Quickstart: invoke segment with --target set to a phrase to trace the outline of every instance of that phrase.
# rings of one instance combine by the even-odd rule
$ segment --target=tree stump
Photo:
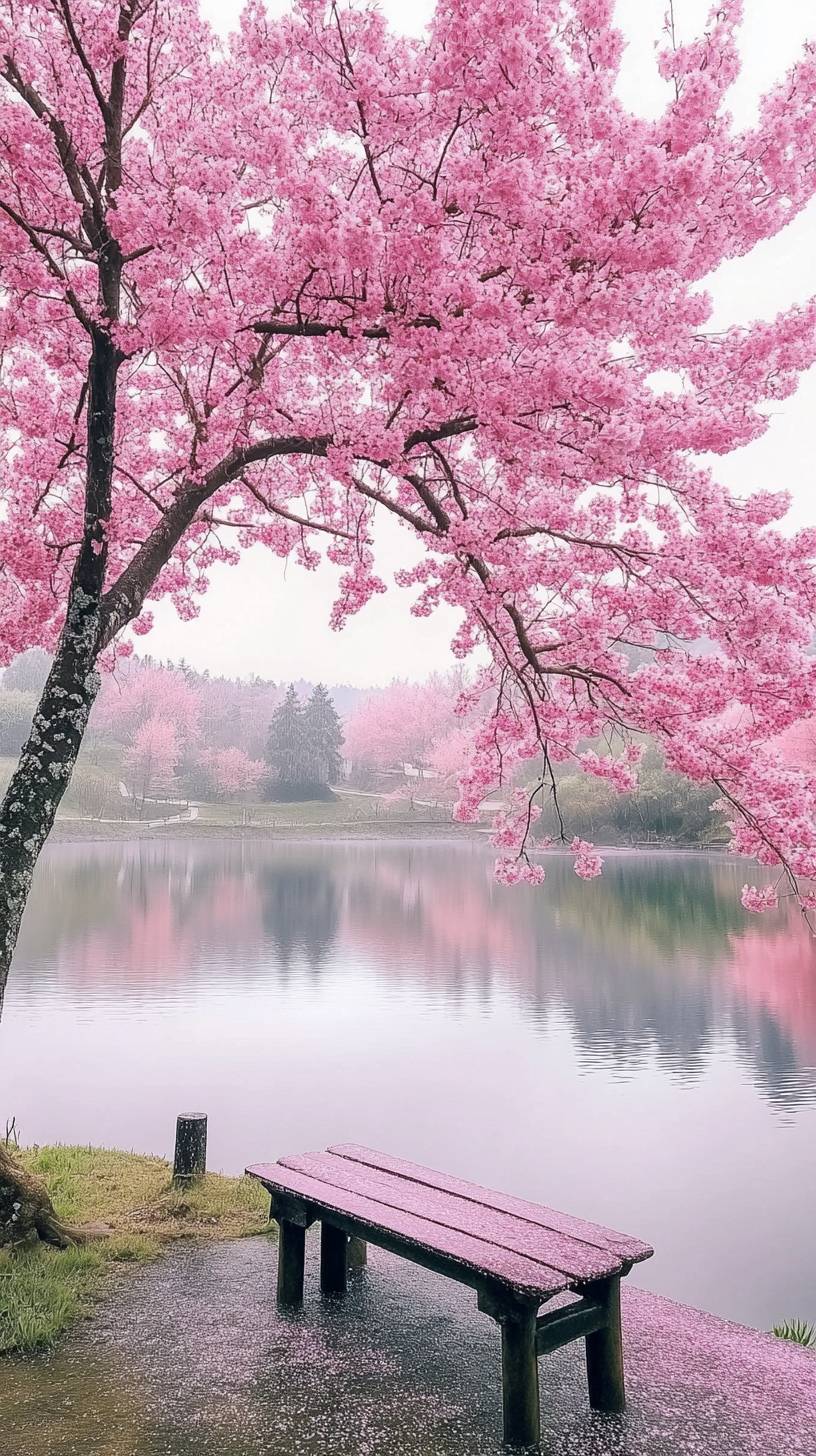
[[[179,1115],[177,1119],[173,1175],[173,1183],[183,1186],[204,1175],[206,1170],[207,1134],[207,1115]]]

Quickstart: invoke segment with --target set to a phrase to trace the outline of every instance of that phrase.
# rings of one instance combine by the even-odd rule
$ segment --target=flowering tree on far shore
[[[436,739],[429,753],[429,767],[437,776],[436,792],[446,798],[453,800],[458,797],[459,780],[464,768],[470,760],[473,747],[473,726],[458,724]]]
[[[738,67],[739,0],[720,0],[699,39],[659,50],[667,105],[652,121],[628,113],[615,92],[622,46],[610,0],[440,0],[425,37],[395,36],[375,8],[303,0],[278,20],[249,0],[236,35],[221,43],[187,0],[0,0],[0,648],[3,660],[36,643],[55,652],[33,727],[0,810],[0,994],[5,983],[34,867],[71,774],[104,665],[127,627],[148,628],[150,602],[167,596],[190,617],[215,562],[233,562],[251,542],[314,566],[321,546],[343,569],[334,627],[381,592],[372,550],[374,512],[390,512],[428,549],[402,580],[425,616],[443,601],[461,610],[455,653],[486,645],[491,663],[473,684],[471,702],[493,698],[461,782],[459,817],[473,819],[486,790],[528,762],[537,784],[515,794],[496,832],[504,878],[543,878],[526,853],[528,830],[560,761],[626,789],[636,776],[640,733],[657,739],[669,768],[704,783],[729,806],[736,848],[777,869],[793,894],[816,872],[816,780],[779,760],[769,740],[816,709],[816,661],[808,654],[816,605],[816,531],[786,533],[784,492],[731,497],[700,457],[739,449],[765,431],[768,405],[789,395],[816,353],[814,302],[751,326],[711,330],[707,274],[785,228],[816,193],[816,55],[810,50],[763,100],[756,125],[736,130],[726,104]],[[774,886],[744,892],[750,909],[775,903]],[[597,859],[579,841],[576,868],[595,873]]]
[[[172,723],[181,748],[195,744],[200,736],[200,700],[196,688],[187,681],[183,672],[174,667],[140,663],[131,657],[127,664],[128,671],[115,677],[108,675],[95,703],[91,727],[101,738],[109,738],[129,745],[140,728],[152,719],[160,718]]]
[[[266,766],[262,760],[251,759],[244,750],[237,747],[228,747],[204,752],[201,756],[201,768],[205,779],[216,797],[227,799],[239,796],[250,797],[255,793],[266,770]]]
[[[133,787],[134,796],[143,803],[146,799],[169,796],[176,785],[176,770],[180,755],[180,750],[175,726],[172,721],[155,716],[143,722],[137,729],[124,760],[124,766]]]
[[[431,759],[435,745],[458,725],[456,713],[462,685],[456,676],[434,675],[419,685],[398,680],[366,697],[346,722],[344,754],[355,766],[371,770],[386,769],[409,762],[420,769],[432,768]],[[464,760],[460,760],[459,771],[464,767]]]

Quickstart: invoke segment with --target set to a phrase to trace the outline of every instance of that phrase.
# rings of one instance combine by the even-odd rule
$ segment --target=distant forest
[[[465,681],[460,672],[432,676],[420,685],[397,681],[369,691],[341,684],[281,683],[259,678],[231,679],[136,655],[122,659],[103,682],[70,791],[70,812],[96,817],[115,816],[123,796],[142,801],[256,802],[263,799],[331,798],[330,785],[340,783],[384,800],[404,800],[409,809],[453,804],[477,715],[462,717],[456,707]],[[578,836],[598,844],[668,843],[717,846],[729,840],[723,815],[711,808],[717,792],[667,771],[654,747],[646,743],[637,791],[620,794],[604,780],[564,764],[557,768],[557,802],[547,793],[540,800],[543,811],[534,832],[541,837]],[[16,658],[0,677],[0,789],[25,738],[50,661],[37,648]],[[792,765],[816,768],[816,734],[812,722],[803,722],[787,732],[777,745]],[[512,786],[532,787],[519,775]],[[495,808],[505,789],[490,796]]]
[[[160,800],[246,800],[266,794],[278,776],[269,730],[288,690],[306,705],[314,699],[319,685],[300,680],[290,685],[259,678],[235,679],[198,672],[185,663],[165,664],[148,657],[123,658],[103,680],[74,778],[72,797],[84,812],[101,815],[111,796],[121,794],[120,785],[134,798]],[[16,658],[0,678],[0,757],[15,758],[25,738],[49,667],[49,656],[36,648]],[[321,713],[351,714],[364,695],[359,689],[335,684],[319,698]],[[316,783],[338,772],[342,728],[338,720],[334,756],[326,757],[325,743],[312,777]],[[312,739],[316,731],[312,709]]]

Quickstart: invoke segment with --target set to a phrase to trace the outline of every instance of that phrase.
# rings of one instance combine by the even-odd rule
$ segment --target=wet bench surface
[[[509,1444],[530,1446],[538,1443],[540,1430],[538,1357],[582,1336],[585,1340],[590,1404],[596,1409],[617,1412],[625,1405],[620,1310],[620,1279],[654,1251],[647,1244],[612,1230],[358,1145],[342,1144],[324,1151],[287,1156],[272,1164],[253,1164],[246,1170],[270,1191],[272,1216],[280,1223],[277,1302],[285,1308],[302,1304],[306,1227],[321,1221],[321,1288],[325,1294],[344,1293],[349,1265],[362,1265],[369,1241],[476,1289],[478,1308],[499,1322],[502,1334],[504,1437]],[[542,1315],[537,1312],[549,1299],[569,1292],[577,1298]]]

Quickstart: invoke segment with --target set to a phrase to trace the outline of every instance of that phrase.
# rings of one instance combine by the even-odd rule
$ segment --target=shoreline
[[[487,831],[479,829],[457,828],[446,822],[422,821],[395,824],[368,822],[363,823],[270,825],[259,824],[237,825],[210,823],[199,819],[188,823],[172,824],[150,829],[136,821],[123,821],[119,823],[57,820],[50,836],[51,842],[95,842],[169,839],[186,840],[202,839],[309,840],[315,841],[342,840],[440,839],[450,841],[480,841],[486,839]]]
[[[150,828],[136,821],[57,820],[49,838],[51,843],[89,843],[176,840],[251,840],[324,843],[351,841],[428,841],[454,843],[482,843],[490,850],[488,826],[456,825],[451,822],[431,820],[404,822],[349,821],[335,824],[329,823],[279,825],[259,824],[233,825],[204,821],[200,819]],[[698,857],[705,855],[742,859],[737,855],[730,855],[726,845],[700,845],[667,841],[626,844],[595,844],[599,853],[607,857],[637,855]],[[550,845],[532,848],[531,852],[537,856],[569,857],[567,846]]]

